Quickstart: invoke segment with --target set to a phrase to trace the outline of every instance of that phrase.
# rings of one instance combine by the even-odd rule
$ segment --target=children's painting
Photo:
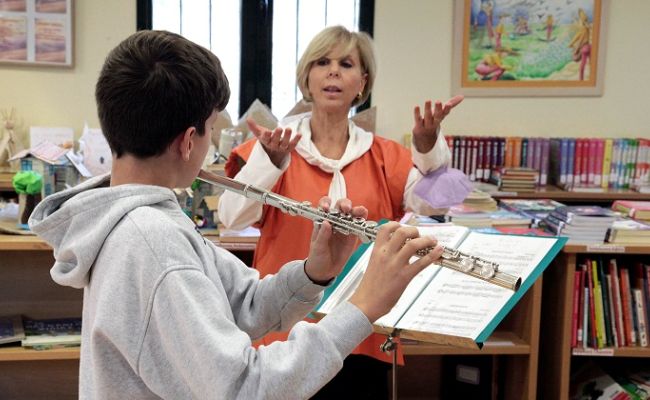
[[[455,2],[454,42],[454,91],[470,96],[551,96],[602,95],[602,86],[604,55],[603,41],[604,23],[608,0],[464,0]]]

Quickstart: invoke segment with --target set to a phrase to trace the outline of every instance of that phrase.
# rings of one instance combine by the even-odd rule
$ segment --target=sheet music
[[[475,339],[495,317],[515,292],[443,267],[436,277],[424,290],[408,311],[397,324],[397,328],[459,336]],[[501,271],[520,276],[525,280],[540,263],[556,242],[555,238],[520,236],[496,235],[471,232],[458,249],[472,255],[498,262]]]
[[[432,264],[413,278],[395,305],[389,313],[379,318],[374,324],[386,327],[394,327],[415,300],[429,283],[439,272],[442,267],[436,264]],[[437,239],[439,244],[451,248],[456,248],[462,240],[469,232],[469,228],[455,225],[436,225],[432,226],[417,227],[422,236],[428,235],[433,236]],[[410,259],[411,263],[417,260],[417,256]]]
[[[375,324],[380,326],[393,327],[426,286],[442,267],[435,265],[431,265],[417,275],[410,283],[396,304],[391,311],[377,320]],[[325,302],[319,307],[318,312],[328,313],[338,304],[349,299],[356,290],[368,265],[374,244],[374,242],[364,253],[339,285]],[[452,248],[456,248],[469,231],[466,226],[442,225],[436,226],[417,227],[421,235],[430,235],[435,237],[441,245]],[[418,259],[414,257],[409,262],[413,262]]]

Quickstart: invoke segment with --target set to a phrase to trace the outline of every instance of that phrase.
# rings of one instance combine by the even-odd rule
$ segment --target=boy
[[[209,131],[219,112],[226,106],[229,95],[228,83],[217,58],[207,50],[173,33],[143,30],[127,38],[108,55],[97,82],[96,93],[100,123],[114,155],[111,175],[92,179],[72,189],[50,196],[37,207],[30,220],[30,227],[53,246],[56,261],[50,273],[58,284],[84,289],[84,295],[79,398],[170,399],[203,398],[267,398],[284,399],[309,397],[333,377],[350,351],[371,332],[371,323],[390,310],[412,277],[442,254],[439,248],[409,266],[409,259],[417,250],[436,244],[432,238],[418,238],[417,230],[392,223],[381,229],[367,274],[353,298],[316,324],[298,322],[320,301],[322,290],[341,270],[354,247],[355,239],[334,233],[327,221],[314,233],[308,259],[288,263],[276,275],[260,280],[257,272],[203,238],[180,209],[171,188],[189,186],[198,173],[210,143]],[[291,328],[290,341],[254,349],[250,340],[273,330]],[[364,217],[368,211],[343,200],[336,204],[343,211]],[[320,204],[328,209],[329,201],[325,198]]]

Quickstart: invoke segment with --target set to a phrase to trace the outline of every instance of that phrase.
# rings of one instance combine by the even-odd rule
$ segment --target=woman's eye
[[[346,68],[350,68],[354,65],[351,62],[347,61],[343,61],[342,60],[341,65]]]
[[[316,60],[316,64],[320,66],[324,66],[328,64],[328,60],[323,58]]]

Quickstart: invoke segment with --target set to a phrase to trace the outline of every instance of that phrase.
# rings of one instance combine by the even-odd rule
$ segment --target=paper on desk
[[[108,143],[102,133],[101,129],[95,128],[90,128],[85,123],[82,135],[79,140],[80,152],[82,155],[82,163],[93,176],[101,175],[110,171],[112,164],[112,155]]]

